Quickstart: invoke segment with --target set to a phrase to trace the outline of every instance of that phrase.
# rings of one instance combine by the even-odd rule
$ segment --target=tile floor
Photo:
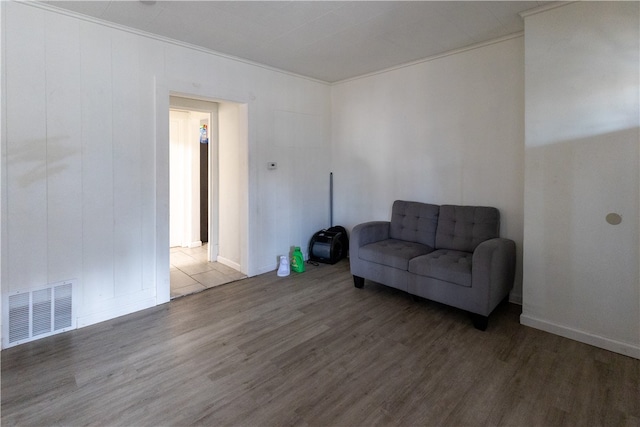
[[[228,283],[245,278],[245,275],[225,265],[215,262],[207,262],[207,255],[208,246],[206,244],[202,246],[194,248],[189,248],[175,247],[170,249],[170,295],[171,299],[202,291],[206,289]]]

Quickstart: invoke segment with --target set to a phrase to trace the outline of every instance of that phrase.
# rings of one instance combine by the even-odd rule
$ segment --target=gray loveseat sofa
[[[350,266],[356,288],[362,288],[366,279],[405,291],[411,294],[471,312],[474,326],[481,330],[486,329],[489,315],[499,303],[507,297],[513,285],[515,270],[515,243],[511,240],[499,237],[499,211],[492,207],[439,205],[399,200],[393,203],[391,221],[376,221],[359,224],[352,229],[350,240]]]

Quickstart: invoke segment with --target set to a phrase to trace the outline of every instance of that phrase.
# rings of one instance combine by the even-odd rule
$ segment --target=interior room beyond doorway
[[[220,205],[226,211],[229,205],[227,198],[221,201],[221,190],[229,181],[227,169],[220,178],[219,157],[227,152],[220,143],[219,103],[202,100],[171,96],[170,109],[170,216],[170,299],[186,295],[246,277],[237,266],[223,255],[221,262],[219,249],[227,247],[229,243],[220,246],[220,229],[221,221],[227,224],[225,230],[234,236],[238,230],[219,216]],[[230,138],[222,137],[225,142]]]
[[[213,115],[217,113],[217,105],[211,102],[211,111],[193,111],[171,108],[170,113],[170,247],[196,247],[209,242],[209,184],[217,185],[217,181],[214,176],[209,174],[209,155],[211,124],[213,120]]]
[[[175,247],[171,248],[170,257],[171,266],[170,273],[171,299],[202,291],[209,288],[225,284],[248,277],[230,267],[217,262],[209,262],[207,258],[208,243],[198,247],[190,248]]]

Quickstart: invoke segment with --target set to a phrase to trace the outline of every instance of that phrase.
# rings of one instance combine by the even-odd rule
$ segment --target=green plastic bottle
[[[293,251],[291,263],[291,268],[294,272],[301,273],[305,271],[304,264],[304,257],[300,249],[300,247],[295,247],[294,251]]]

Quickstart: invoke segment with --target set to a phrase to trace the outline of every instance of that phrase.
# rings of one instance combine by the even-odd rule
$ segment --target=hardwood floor
[[[349,271],[348,260],[334,265],[307,266],[307,272],[279,278],[275,272],[210,289],[164,305],[81,329],[2,351],[2,426],[96,425],[149,426],[229,425],[248,426],[313,425],[329,426],[498,425],[640,426],[640,361],[519,325],[519,306],[504,304],[492,315],[485,333],[474,329],[467,314],[426,300],[414,301],[404,293],[367,281],[363,290],[354,288]]]

